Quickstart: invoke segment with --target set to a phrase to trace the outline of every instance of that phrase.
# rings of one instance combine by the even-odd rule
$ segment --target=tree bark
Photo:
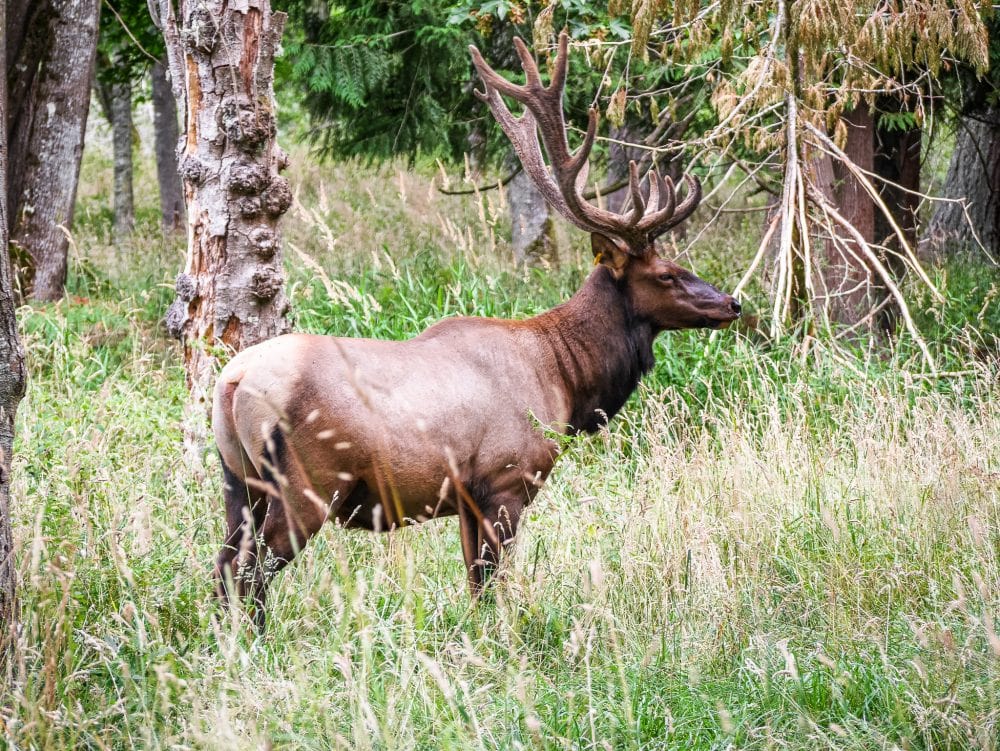
[[[269,0],[244,0],[240,4],[219,0],[188,0],[180,5],[182,27],[178,29],[169,0],[158,0],[175,97],[184,104],[186,128],[179,161],[186,188],[189,245],[185,269],[176,280],[177,298],[166,315],[168,330],[183,341],[187,383],[193,400],[184,426],[190,455],[199,450],[206,436],[206,414],[219,351],[232,353],[288,331],[288,302],[284,293],[279,221],[292,202],[288,181],[277,173],[287,165],[287,157],[275,142],[276,123],[273,90],[273,59],[287,14],[272,13]]]
[[[179,232],[184,226],[185,207],[183,187],[178,170],[177,151],[180,138],[179,132],[177,106],[167,78],[167,69],[165,61],[159,61],[152,66],[151,75],[154,124],[155,150],[163,230],[170,232]]]
[[[512,229],[512,242],[515,263],[519,266],[546,264],[554,266],[558,264],[558,248],[556,243],[554,222],[551,210],[532,180],[524,170],[519,170],[507,185]]]
[[[24,392],[26,377],[23,351],[19,340],[16,322],[13,277],[8,253],[2,252],[0,256],[0,682],[0,694],[9,686],[8,657],[14,642],[17,618],[16,583],[10,509],[10,471],[16,411]],[[5,184],[7,179],[8,156],[6,123],[9,110],[8,105],[7,78],[0,78],[0,181],[0,185]],[[0,247],[6,248],[9,237],[9,216],[5,191],[0,191]],[[4,13],[0,13],[0,63],[6,66],[7,19]]]
[[[38,103],[33,95],[40,60],[46,55],[51,41],[48,28],[53,10],[51,0],[7,0],[7,52],[6,69],[8,86],[7,139],[8,150],[7,173],[7,199],[8,217],[16,217],[19,212],[25,166],[28,156],[28,139]]]
[[[921,161],[922,128],[917,124],[904,129],[892,129],[878,128],[874,131],[875,139],[874,173],[880,178],[877,183],[879,195],[892,216],[910,250],[916,250],[918,237],[918,220]],[[880,254],[880,259],[894,278],[899,278],[905,270],[904,247],[885,212],[877,209],[875,214],[874,241],[889,251]],[[896,304],[883,305],[873,322],[886,333],[892,333],[896,327],[898,312]],[[899,111],[903,103],[898,98],[883,98],[882,105],[888,111]],[[877,279],[875,292],[879,305],[884,302],[889,293],[882,281]]]
[[[962,117],[959,121],[956,139],[943,191],[945,198],[966,199],[968,216],[959,203],[938,203],[932,216],[925,239],[933,249],[944,251],[966,250],[978,247],[977,238],[994,259],[1000,260],[1000,107],[986,107]]]
[[[117,237],[127,236],[133,231],[135,223],[133,184],[133,130],[132,107],[132,88],[130,82],[116,82],[110,86],[110,119],[112,127],[114,171],[114,232]]]
[[[633,160],[639,162],[643,155],[642,149],[625,145],[643,141],[639,133],[635,129],[624,124],[620,126],[612,126],[609,132],[608,159],[608,166],[606,180],[607,184],[614,184],[628,177],[629,171],[629,162]],[[631,195],[627,186],[623,187],[602,197],[608,210],[614,212],[621,212]],[[669,171],[660,174],[674,177]]]
[[[23,262],[22,283],[30,289],[30,295],[37,300],[54,300],[63,296],[66,277],[68,241],[65,231],[71,225],[90,98],[90,88],[96,50],[99,9],[99,0],[52,0],[47,25],[33,28],[28,45],[41,45],[36,35],[46,35],[49,43],[40,59],[24,61],[39,66],[29,91],[33,101],[24,111],[27,120],[20,122],[18,136],[26,139],[17,147],[24,156],[16,182],[9,187],[17,192],[12,201],[18,211],[11,215],[11,242]]]
[[[891,131],[878,128],[873,113],[863,104],[841,117],[847,126],[847,139],[843,150],[848,159],[867,174],[910,248],[914,247],[917,235],[918,192],[920,185],[920,159],[921,129],[917,127]],[[894,304],[887,300],[889,291],[856,239],[842,228],[832,225],[811,240],[825,249],[815,266],[812,282],[816,291],[815,307],[825,309],[832,322],[847,325],[858,323],[876,308],[881,312],[869,319],[873,326],[888,331],[894,329],[897,312]],[[825,154],[813,153],[806,158],[812,181],[855,229],[890,273],[897,274],[902,270],[901,244],[892,224],[861,182],[847,166]],[[885,109],[899,105],[889,100],[883,103]]]
[[[818,261],[813,282],[818,294],[814,302],[816,309],[825,309],[831,322],[847,325],[855,323],[866,315],[875,304],[872,271],[855,239],[838,227],[830,227],[829,231],[838,239],[830,237],[822,242],[823,252]],[[875,233],[875,205],[862,183],[843,165],[824,154],[814,154],[808,159],[814,182],[848,222],[853,225],[868,243],[873,242]],[[842,116],[848,128],[844,154],[861,169],[871,173],[875,163],[874,120],[866,105],[862,105]]]

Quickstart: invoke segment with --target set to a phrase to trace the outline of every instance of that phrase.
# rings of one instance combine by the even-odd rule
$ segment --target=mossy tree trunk
[[[942,193],[948,198],[966,200],[966,208],[957,202],[937,203],[925,238],[938,250],[970,250],[978,247],[977,239],[994,259],[1000,260],[1000,107],[985,106],[963,116],[958,123],[955,146]]]
[[[90,99],[90,90],[96,52],[99,11],[99,0],[52,0],[31,11],[32,27],[23,35],[13,77],[13,88],[28,84],[15,95],[30,98],[18,107],[16,129],[10,149],[15,152],[16,170],[8,184],[11,206],[10,240],[17,253],[23,284],[37,300],[55,300],[63,296],[66,281],[68,242],[66,231],[71,226]]]
[[[550,208],[525,171],[520,170],[513,177],[507,187],[512,227],[512,244],[516,265],[558,265],[558,250],[555,233],[554,217]]]
[[[8,657],[14,638],[16,622],[16,575],[12,537],[10,506],[10,472],[15,415],[24,391],[26,376],[23,351],[19,340],[16,322],[13,276],[8,252],[0,254],[0,694],[4,693],[9,682],[7,678]],[[0,76],[0,185],[5,185],[8,175],[6,116],[8,112],[7,76]],[[6,248],[9,237],[9,218],[6,192],[0,189],[0,247]],[[6,67],[6,45],[7,31],[5,14],[0,13],[0,66]]]
[[[187,0],[180,3],[178,23],[169,0],[159,0],[160,23],[164,32],[172,87],[185,117],[178,162],[186,193],[188,244],[186,267],[176,280],[177,298],[167,314],[167,329],[183,342],[185,366],[192,407],[184,428],[190,447],[199,447],[205,440],[206,412],[219,359],[289,330],[278,221],[292,203],[289,182],[278,174],[288,159],[276,143],[276,122],[273,89],[273,61],[287,15],[272,12],[269,0]]]

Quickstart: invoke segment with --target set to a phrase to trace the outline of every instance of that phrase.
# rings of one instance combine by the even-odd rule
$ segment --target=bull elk
[[[407,342],[291,334],[272,339],[237,354],[222,371],[215,390],[213,424],[223,467],[228,534],[215,567],[220,597],[226,602],[234,585],[239,597],[251,597],[257,628],[263,628],[265,590],[272,575],[288,564],[330,517],[345,527],[383,530],[457,513],[469,586],[474,595],[483,591],[504,546],[514,539],[522,514],[552,469],[558,448],[540,426],[562,433],[593,432],[617,413],[654,362],[652,344],[660,331],[691,328],[717,328],[739,317],[740,303],[655,252],[654,240],[694,212],[702,193],[697,179],[686,177],[686,197],[678,203],[672,182],[651,171],[643,182],[634,162],[630,165],[631,209],[617,214],[588,203],[582,194],[599,115],[592,109],[582,146],[571,152],[561,103],[567,72],[567,35],[561,34],[551,82],[546,87],[524,42],[514,39],[526,78],[525,86],[512,84],[489,67],[475,47],[469,49],[486,90],[475,94],[485,101],[509,138],[523,166],[548,202],[570,222],[589,233],[597,263],[581,288],[570,300],[536,317],[517,321],[469,317],[443,320]],[[521,103],[525,113],[514,117],[501,94]]]

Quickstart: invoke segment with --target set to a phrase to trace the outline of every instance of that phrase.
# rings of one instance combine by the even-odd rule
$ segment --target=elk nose
[[[730,303],[732,311],[738,316],[741,312],[741,305],[734,297]]]

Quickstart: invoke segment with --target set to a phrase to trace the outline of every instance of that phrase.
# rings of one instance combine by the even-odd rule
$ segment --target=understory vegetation
[[[147,175],[138,179],[139,230],[129,244],[111,244],[104,157],[88,154],[71,257],[70,295],[60,303],[20,309],[31,378],[18,418],[13,487],[22,622],[15,694],[2,713],[9,748],[549,749],[996,749],[1000,733],[1000,412],[997,407],[1000,274],[985,262],[939,263],[931,269],[948,303],[913,303],[942,374],[932,378],[908,337],[871,347],[858,338],[767,340],[749,321],[733,331],[668,333],[657,342],[657,368],[607,432],[566,441],[564,455],[529,513],[491,601],[470,605],[455,520],[447,519],[380,536],[328,526],[273,586],[267,634],[256,639],[238,616],[219,618],[211,592],[211,567],[224,533],[220,481],[213,452],[192,463],[181,446],[180,416],[187,396],[177,346],[162,329],[184,240],[162,240]],[[297,167],[297,201],[285,224],[290,297],[298,330],[401,339],[450,314],[527,317],[568,298],[589,269],[584,240],[568,230],[560,268],[522,271],[509,264],[499,195],[455,199],[436,194],[429,178],[390,167]],[[687,262],[703,277],[731,289],[753,252],[760,214],[728,215],[698,239]]]

